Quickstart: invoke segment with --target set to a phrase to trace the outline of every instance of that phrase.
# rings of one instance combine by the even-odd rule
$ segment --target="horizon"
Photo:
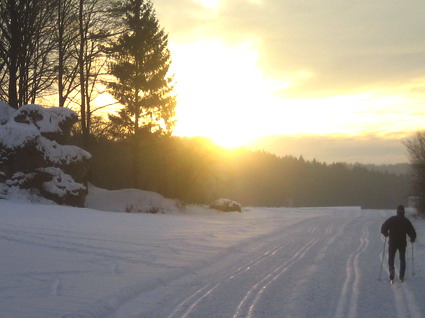
[[[331,140],[336,134],[342,138],[331,143],[338,148],[345,137],[351,144],[351,150],[343,154],[351,160],[372,163],[391,163],[408,161],[401,142],[408,135],[424,128],[425,112],[421,108],[425,101],[425,41],[417,30],[425,28],[425,21],[420,17],[425,8],[425,3],[417,1],[408,4],[380,0],[373,3],[338,3],[329,0],[319,3],[308,3],[292,0],[283,1],[241,0],[186,0],[179,2],[178,20],[174,0],[156,0],[154,4],[160,23],[168,34],[173,61],[172,70],[176,77],[177,104],[175,135],[208,137],[224,147],[265,147],[269,152],[281,154],[282,143],[271,144],[270,139],[278,140],[277,136],[290,136],[294,138],[305,136],[320,136]],[[319,161],[327,161],[328,155],[323,147],[315,156]],[[340,161],[335,147],[333,161]],[[366,149],[373,152],[372,156],[367,156]],[[259,146],[259,140],[268,141]],[[380,151],[372,151],[373,145]]]
[[[339,162],[350,164],[355,164],[357,163],[366,165],[370,164],[379,165],[409,164],[407,152],[403,142],[407,137],[395,135],[382,137],[376,136],[355,136],[333,135],[280,135],[276,136],[267,136],[255,140],[246,146],[250,150],[262,150],[280,156],[284,156],[288,155],[296,157],[302,156],[304,159],[310,161],[315,160],[329,164]]]

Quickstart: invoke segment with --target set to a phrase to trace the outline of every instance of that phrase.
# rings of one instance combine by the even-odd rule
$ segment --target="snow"
[[[25,122],[26,125],[34,126],[38,128],[41,133],[51,133],[64,132],[61,126],[61,124],[69,118],[74,117],[78,117],[76,113],[70,109],[62,107],[57,107],[45,108],[39,105],[33,104],[25,105],[16,110],[13,115],[15,119],[25,115],[26,120],[32,118],[33,122]],[[29,114],[34,114],[34,116],[28,115]],[[13,120],[8,122],[14,122]]]
[[[242,213],[223,213],[197,206],[188,206],[178,212],[172,209],[165,214],[113,213],[91,209],[0,200],[0,317],[28,318],[139,317],[260,317],[421,317],[425,315],[425,304],[422,300],[425,290],[424,272],[425,252],[423,237],[425,230],[425,220],[411,218],[418,233],[418,239],[414,246],[416,275],[412,277],[411,245],[408,245],[406,283],[391,285],[387,282],[387,266],[384,260],[382,281],[378,281],[384,241],[379,234],[380,224],[396,211],[382,211],[362,210],[357,207],[317,208],[244,208]],[[130,191],[107,191],[90,186],[87,203],[94,208],[107,210],[122,209],[129,202],[137,204],[142,195],[161,201],[161,197],[155,194]],[[173,202],[163,199],[164,207]]]
[[[6,103],[2,101],[0,101],[0,125],[5,124],[16,110],[10,106]]]
[[[5,147],[12,148],[19,147],[35,140],[41,136],[41,133],[52,132],[60,132],[63,130],[58,126],[59,122],[54,121],[53,119],[58,119],[62,120],[66,117],[65,115],[71,116],[74,113],[70,110],[65,108],[61,109],[56,108],[44,109],[43,107],[36,105],[25,105],[16,110],[12,108],[3,102],[1,102],[0,107],[1,111],[0,120],[4,124],[0,126],[0,141]],[[18,122],[14,119],[18,118],[24,114],[37,111],[42,117],[41,119],[37,116],[38,121],[34,120],[33,122]]]
[[[53,167],[49,167],[45,168],[40,168],[37,170],[48,173],[52,176],[51,180],[43,183],[43,188],[50,193],[55,194],[60,197],[64,197],[68,193],[76,194],[80,191],[85,191],[86,189],[82,184],[76,183],[73,178],[69,175],[64,173],[61,169]]]
[[[35,126],[18,123],[12,120],[11,120],[0,127],[0,142],[4,147],[9,148],[21,147],[27,144],[36,142],[36,139],[40,137],[40,132]]]
[[[39,191],[34,189],[21,189],[18,185],[9,186],[5,184],[0,183],[0,200],[6,198],[18,202],[27,202],[38,203],[51,204],[55,204],[54,202],[44,198],[40,195]],[[29,175],[25,175],[26,178]]]
[[[55,164],[67,165],[78,162],[90,159],[91,155],[87,152],[75,146],[63,145],[58,144],[56,141],[50,140],[42,136],[42,133],[63,133],[63,129],[59,126],[67,119],[77,115],[71,109],[55,107],[51,108],[44,108],[38,105],[33,104],[23,106],[17,110],[15,110],[3,102],[0,102],[0,120],[8,118],[10,119],[12,115],[16,118],[27,112],[38,112],[37,114],[43,116],[32,122],[26,122],[22,123],[14,120],[8,120],[5,124],[0,126],[0,143],[4,146],[10,148],[21,147],[26,144],[32,142],[36,144],[38,150],[42,152],[46,155],[46,159]],[[26,117],[31,119],[31,116]]]
[[[180,209],[178,201],[165,198],[159,194],[153,192],[134,189],[112,190],[107,190],[98,188],[91,184],[88,184],[88,194],[86,197],[84,206],[90,208],[103,211],[135,213],[178,213]]]
[[[88,152],[76,146],[68,145],[59,145],[56,141],[50,140],[44,137],[40,136],[38,146],[37,144],[37,149],[45,155],[45,159],[53,164],[65,166],[89,160],[91,156]]]
[[[238,211],[240,212],[242,208],[242,205],[239,203],[229,199],[221,198],[219,199],[214,201],[210,204],[210,208],[216,209],[225,212],[231,212]]]

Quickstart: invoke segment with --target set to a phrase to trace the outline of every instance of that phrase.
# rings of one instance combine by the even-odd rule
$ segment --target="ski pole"
[[[412,241],[411,245],[412,247],[412,276],[415,276],[414,263],[414,245]]]
[[[379,276],[378,280],[380,281],[381,280],[382,272],[383,265],[385,253],[385,249],[387,238],[388,237],[385,237],[383,250],[382,254],[382,258],[380,270]]]

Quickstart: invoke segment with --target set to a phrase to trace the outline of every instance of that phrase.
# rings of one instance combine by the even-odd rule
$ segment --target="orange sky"
[[[169,34],[170,43],[173,59],[173,71],[176,75],[178,99],[176,135],[207,136],[226,146],[246,145],[258,137],[293,134],[359,136],[376,136],[383,138],[396,135],[402,138],[413,131],[425,128],[425,38],[422,33],[425,28],[425,2],[417,0],[406,2],[396,0],[352,1],[323,0],[319,1],[291,0],[178,0],[155,0],[154,5],[161,24]]]

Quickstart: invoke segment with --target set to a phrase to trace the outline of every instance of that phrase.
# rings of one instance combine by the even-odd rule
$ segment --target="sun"
[[[176,113],[177,124],[175,128],[175,134],[182,136],[200,136],[207,137],[222,146],[228,147],[239,147],[245,145],[267,130],[267,107],[273,105],[270,92],[272,85],[264,76],[258,65],[258,55],[254,42],[248,42],[233,46],[226,45],[218,41],[203,41],[188,43],[183,45],[172,44],[171,49],[173,56],[173,67],[172,71],[176,76],[176,90],[178,102]]]
[[[253,141],[256,137],[251,134],[247,134],[245,131],[241,131],[236,129],[232,130],[233,129],[223,129],[216,132],[209,137],[213,142],[220,146],[228,149],[232,149],[242,147],[247,145]]]

